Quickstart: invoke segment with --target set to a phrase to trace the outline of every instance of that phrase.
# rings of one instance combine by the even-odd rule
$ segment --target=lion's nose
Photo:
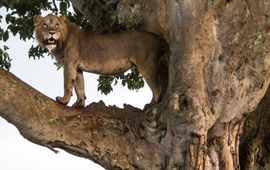
[[[53,35],[55,34],[55,31],[49,31],[50,34]]]

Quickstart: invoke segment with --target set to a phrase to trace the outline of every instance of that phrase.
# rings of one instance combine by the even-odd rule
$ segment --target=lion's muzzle
[[[44,40],[44,43],[47,49],[48,48],[50,50],[54,50],[52,49],[56,48],[57,44],[57,41],[53,36]]]

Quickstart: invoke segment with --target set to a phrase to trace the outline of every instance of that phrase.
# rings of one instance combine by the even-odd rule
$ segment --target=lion
[[[99,34],[88,33],[78,26],[70,22],[65,15],[58,16],[50,14],[44,17],[42,16],[34,16],[35,36],[40,47],[49,49],[52,55],[55,57],[57,64],[63,67],[64,75],[64,93],[63,97],[56,97],[56,101],[64,105],[68,104],[72,95],[73,87],[77,96],[77,101],[71,106],[76,107],[84,107],[86,98],[84,90],[84,82],[83,71],[104,75],[117,75],[123,73],[128,70],[134,65],[136,65],[139,71],[149,86],[152,91],[153,97],[151,103],[157,103],[161,100],[161,96],[164,89],[159,81],[158,72],[159,61],[164,52],[162,45],[165,40],[154,34],[145,32],[133,31],[117,33]]]

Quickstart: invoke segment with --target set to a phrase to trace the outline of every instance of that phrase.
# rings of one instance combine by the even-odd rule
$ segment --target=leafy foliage
[[[98,91],[101,91],[101,93],[106,95],[112,91],[113,91],[112,84],[114,80],[117,80],[113,78],[115,77],[109,76],[99,76],[98,83],[99,81],[98,87]]]
[[[32,45],[29,50],[28,53],[28,55],[31,59],[31,57],[35,59],[37,58],[35,57],[41,58],[39,57],[44,57],[44,54],[49,52],[48,49],[44,48],[46,49],[44,49],[38,46],[34,46]]]
[[[7,51],[9,49],[8,47],[4,45],[3,48],[0,48],[0,67],[9,70],[11,65],[11,60]],[[2,41],[6,42],[8,40],[9,36],[9,35],[7,30],[4,31],[1,27],[0,29],[0,41]],[[0,22],[2,18],[2,17],[1,15],[0,18]]]
[[[132,90],[136,90],[142,88],[144,86],[144,82],[143,79],[138,70],[137,67],[134,66],[131,70],[132,71],[128,73],[122,77],[121,78],[122,80],[122,84],[123,86],[127,85],[128,89]]]
[[[33,16],[40,15],[42,11],[44,11],[55,14],[64,14],[68,17],[70,21],[80,26],[87,31],[96,33],[128,30],[139,25],[140,21],[136,18],[133,19],[125,25],[118,24],[116,12],[116,7],[119,0],[82,0],[83,6],[82,11],[86,10],[89,15],[87,20],[79,11],[71,9],[71,3],[67,0],[54,0],[50,1],[46,0],[0,0],[0,6],[1,10],[6,10],[5,21],[7,25],[5,28],[0,26],[0,41],[6,42],[10,36],[19,36],[20,39],[26,41],[34,38],[33,35],[34,28],[33,21]],[[145,85],[142,77],[139,73],[137,68],[133,67],[129,73],[116,76],[101,76],[98,80],[99,84],[98,89],[102,93],[107,94],[113,90],[112,85],[116,85],[121,80],[123,86],[127,85],[128,89],[133,90],[137,90]],[[42,58],[45,54],[49,52],[47,49],[43,49],[36,45],[37,46],[32,45],[28,53],[29,57],[36,59]],[[4,46],[3,50],[0,48],[0,66],[9,70],[11,60],[7,52],[8,47]],[[0,22],[2,22],[3,17],[0,13]]]
[[[131,90],[137,90],[143,87],[144,85],[143,77],[141,75],[138,70],[136,66],[133,66],[130,71],[125,74],[123,74],[115,76],[100,76],[98,80],[99,84],[98,86],[98,90],[102,93],[106,95],[112,91],[113,91],[112,85],[116,85],[120,79],[122,81],[122,85],[125,86],[127,85],[128,89]]]
[[[118,0],[108,0],[110,1],[102,0],[83,0],[82,2],[83,6],[82,9],[83,11],[87,11],[87,13],[89,13],[88,19],[91,26],[91,30],[94,32],[109,32],[122,29],[120,28],[122,27],[118,24],[117,19],[116,10],[116,6],[118,2]]]
[[[9,54],[7,52],[8,48],[9,47],[5,46],[2,48],[4,49],[0,48],[0,67],[4,68],[8,70],[10,69],[11,63],[10,65],[11,59],[9,58]]]

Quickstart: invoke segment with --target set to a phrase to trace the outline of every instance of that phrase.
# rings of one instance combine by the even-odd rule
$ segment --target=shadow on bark
[[[249,115],[246,120],[244,124],[243,134],[241,138],[240,151],[240,157],[241,169],[246,170],[258,169],[262,170],[266,170],[270,169],[270,112],[270,88],[268,88],[267,92],[259,104],[256,110]]]

